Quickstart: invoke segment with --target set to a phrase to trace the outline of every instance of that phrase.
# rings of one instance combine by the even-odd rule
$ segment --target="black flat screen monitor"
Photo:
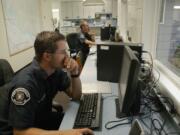
[[[139,73],[140,65],[138,58],[134,55],[133,51],[127,46],[125,46],[123,52],[122,65],[121,69],[119,82],[118,84],[119,88],[119,92],[118,99],[116,99],[116,114],[120,119],[120,117],[133,115],[139,113],[140,109],[140,92],[138,88],[138,77]]]

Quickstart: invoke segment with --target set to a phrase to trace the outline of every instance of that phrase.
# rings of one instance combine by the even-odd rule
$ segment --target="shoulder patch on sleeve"
[[[24,105],[29,101],[31,97],[30,98],[30,94],[28,90],[24,88],[18,88],[16,89],[12,92],[11,97],[12,102],[16,105]]]

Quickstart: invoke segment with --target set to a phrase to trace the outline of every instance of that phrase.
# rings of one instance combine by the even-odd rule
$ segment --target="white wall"
[[[165,10],[166,12],[164,18],[164,22],[163,24],[159,24],[158,34],[157,45],[158,43],[157,47],[156,58],[161,61],[161,62],[165,64],[168,63],[169,53],[170,55],[170,50],[172,46],[173,42],[172,43],[173,24],[174,23],[173,20],[173,7],[174,3],[168,0],[167,0],[165,4],[166,4],[165,6]]]
[[[144,43],[144,50],[146,50],[152,53],[153,56],[155,56],[155,52],[156,48],[155,48],[157,40],[157,36],[159,17],[159,0],[144,0],[143,5],[143,13],[142,30],[142,43]]]
[[[0,58],[7,59],[10,63],[13,69],[16,71],[25,65],[29,63],[32,59],[34,55],[34,53],[33,48],[31,48],[20,53],[13,55],[15,56],[10,56],[9,53],[9,51],[7,37],[5,25],[3,14],[2,8],[2,4],[0,0],[0,49],[1,47],[0,52]]]
[[[118,17],[117,20],[117,25],[119,29],[121,37],[122,36],[125,42],[126,40],[127,42],[127,32],[128,18],[128,0],[118,0],[117,4],[118,8],[116,9],[118,9],[117,16]]]
[[[10,56],[9,51],[7,37],[6,29],[4,19],[2,7],[2,4],[0,0],[0,59],[7,59],[11,65],[14,71],[16,71],[20,69],[26,65],[31,62],[34,56],[34,49],[32,48],[25,50],[16,54],[12,56]],[[41,7],[40,7],[42,10],[42,17],[43,29],[46,30],[52,30],[52,23],[51,18],[52,20],[52,14],[48,13],[48,11],[51,11],[51,6],[49,0],[41,0]],[[50,8],[49,6],[50,4]]]
[[[128,0],[128,25],[127,30],[129,31],[129,35],[132,39],[133,42],[141,42],[142,30],[142,23],[143,7],[143,0]]]
[[[53,19],[52,14],[52,1],[50,0],[40,0],[41,5],[40,9],[41,7],[42,21],[42,26],[43,30],[53,30],[53,26],[52,17]]]
[[[61,5],[61,1],[59,0],[52,0],[52,9],[56,9],[60,10],[56,12],[52,12],[53,18],[56,18],[57,20],[57,22],[55,28],[58,27],[60,26],[58,25],[60,25],[62,21],[61,16],[61,7],[60,9]],[[61,19],[61,20],[60,21],[60,19]]]

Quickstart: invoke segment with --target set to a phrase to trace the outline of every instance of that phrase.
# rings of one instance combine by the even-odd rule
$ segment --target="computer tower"
[[[100,30],[100,38],[102,41],[105,40],[112,40],[116,37],[115,36],[116,27],[102,27]]]
[[[100,30],[100,37],[102,41],[105,40],[109,40],[110,36],[109,31],[109,27],[102,27]]]
[[[142,47],[144,46],[140,43],[129,43],[111,42],[102,42],[99,44],[97,44],[97,80],[102,81],[116,82],[116,84],[119,80],[119,77],[121,69],[122,60],[123,52],[123,47],[127,45],[128,46],[134,51],[138,52],[134,54],[137,54],[138,56],[138,58],[141,62]]]

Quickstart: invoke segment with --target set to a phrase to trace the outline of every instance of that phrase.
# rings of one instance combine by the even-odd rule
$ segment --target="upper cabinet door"
[[[94,17],[95,15],[95,13],[99,12],[103,12],[103,7],[105,6],[98,5],[96,6],[94,6],[94,11],[93,9],[94,13]]]
[[[113,6],[112,8],[113,3],[112,5],[113,1],[114,0],[108,0],[104,1],[105,3],[104,7],[103,5],[103,10],[108,13],[112,13],[112,12],[113,8],[112,10]]]
[[[91,12],[92,12],[92,6],[84,6],[84,18],[93,18],[93,16]]]
[[[73,8],[72,7],[73,3],[71,2],[67,2],[66,9],[67,15],[67,19],[71,19],[73,16],[72,11],[73,13]]]
[[[117,0],[112,0],[112,14],[113,18],[117,18],[117,3],[118,5]]]
[[[82,17],[83,19],[84,15],[83,2],[78,2],[78,8],[79,6],[78,10],[79,8],[79,13],[78,14],[81,19]]]
[[[81,1],[74,1],[76,2],[72,2],[72,11],[73,19],[76,19],[83,18],[83,6]]]
[[[78,3],[80,2],[72,2],[72,18],[75,19],[79,18],[79,4]]]
[[[61,14],[63,19],[71,19],[73,17],[72,12],[73,12],[72,9],[73,11],[72,6],[72,2],[62,2],[61,5]]]
[[[103,12],[103,6],[98,6],[100,5],[96,6],[84,6],[84,18],[95,18],[95,13],[99,12]]]
[[[65,19],[67,15],[65,14],[67,13],[66,10],[66,2],[61,2],[61,15],[62,19]]]

